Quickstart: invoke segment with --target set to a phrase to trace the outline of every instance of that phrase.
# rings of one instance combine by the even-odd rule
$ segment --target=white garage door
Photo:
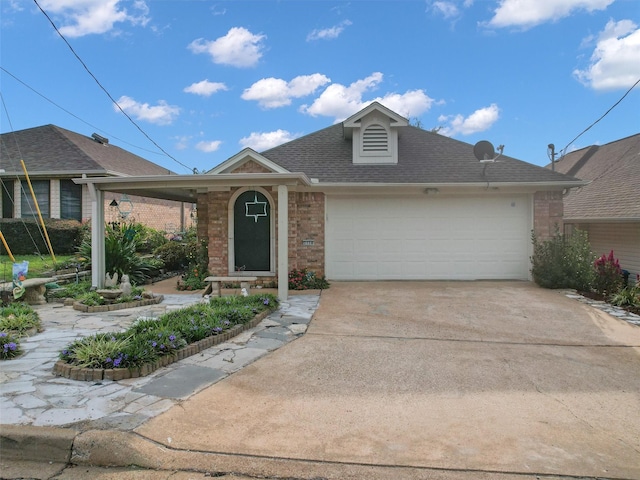
[[[481,279],[527,279],[529,267],[531,220],[531,196],[453,197],[433,195],[410,197],[347,197],[327,196],[327,227],[326,232],[327,278],[335,280],[432,279],[468,280]]]

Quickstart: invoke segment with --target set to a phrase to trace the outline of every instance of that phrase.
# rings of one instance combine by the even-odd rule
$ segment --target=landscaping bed
[[[154,295],[153,298],[142,298],[138,300],[134,300],[129,302],[104,304],[105,305],[87,305],[79,301],[75,301],[73,304],[73,309],[86,313],[105,312],[150,305],[157,304],[163,301],[164,297],[161,295]]]
[[[99,333],[74,342],[60,353],[60,360],[54,365],[53,374],[71,379],[84,381],[117,380],[145,376],[162,367],[228,340],[245,330],[255,327],[263,318],[278,307],[278,300],[273,294],[224,297],[213,298],[209,301],[166,313],[156,318],[140,318],[124,332]]]
[[[248,323],[241,325],[237,325],[221,334],[205,338],[180,349],[171,354],[163,356],[155,361],[144,363],[143,365],[126,368],[91,368],[74,366],[62,360],[58,360],[53,368],[53,374],[74,380],[89,381],[111,380],[115,381],[146,376],[163,367],[198,353],[202,351],[229,340],[242,332],[258,325],[271,311],[266,311],[261,313]]]

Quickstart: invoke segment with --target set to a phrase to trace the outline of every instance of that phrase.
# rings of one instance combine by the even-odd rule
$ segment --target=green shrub
[[[133,223],[128,226],[136,232],[136,247],[138,253],[152,253],[154,250],[168,242],[168,240],[165,236],[165,233],[139,223]]]
[[[614,295],[620,291],[624,285],[624,280],[619,262],[614,256],[613,250],[612,249],[608,255],[604,254],[595,261],[594,265],[596,273],[593,288],[596,292],[606,296]]]
[[[13,303],[0,308],[0,359],[10,359],[16,357],[22,353],[19,342],[20,337],[24,336],[28,331],[34,328],[40,331],[41,323],[38,313],[29,305],[22,303]]]
[[[631,307],[640,307],[640,287],[637,283],[634,287],[626,287],[621,290],[617,293],[611,296],[610,301],[611,304],[622,307],[630,306]]]
[[[37,312],[29,305],[22,303],[13,303],[1,308],[0,309],[0,331],[8,332],[12,332],[18,335],[22,335],[29,330],[35,328],[39,330],[41,327],[41,321]]]
[[[187,266],[189,262],[187,256],[187,247],[185,243],[174,241],[169,241],[169,242],[157,248],[153,253],[156,257],[163,261],[166,269],[174,271],[177,270],[181,270]]]
[[[38,219],[26,218],[22,219],[0,219],[0,228],[13,255],[29,255],[39,252],[44,255],[49,251],[43,235],[40,231],[41,227]],[[83,233],[87,227],[76,220],[43,219],[55,254],[71,254],[75,252],[82,240]],[[0,254],[7,255],[6,249],[0,242]]]
[[[572,235],[567,238],[556,230],[555,236],[543,242],[539,242],[533,233],[532,238],[534,250],[531,259],[532,266],[531,271],[534,281],[539,285],[545,288],[571,288],[583,291],[589,290],[594,279],[593,263],[595,256],[592,251],[588,241],[586,232],[575,230]]]
[[[304,269],[294,269],[288,274],[289,280],[289,289],[296,290],[319,289],[324,289],[329,288],[329,283],[324,276],[318,277],[315,272],[311,271]]]
[[[90,291],[92,286],[90,281],[81,281],[77,283],[71,283],[67,284],[60,288],[51,290],[48,292],[48,296],[54,298],[78,298],[82,295]]]

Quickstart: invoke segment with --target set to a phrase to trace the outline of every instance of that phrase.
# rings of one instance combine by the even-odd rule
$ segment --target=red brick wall
[[[320,276],[325,274],[324,261],[324,193],[289,192],[288,198],[289,230],[288,234],[289,248],[289,268],[308,268]],[[213,192],[198,195],[198,237],[208,239],[209,259],[209,272],[213,275],[227,276],[235,273],[229,271],[229,200],[240,189],[236,188],[225,192]],[[268,191],[272,202],[271,209],[276,239],[275,252],[277,252],[277,221],[278,201],[276,192]],[[259,277],[258,284],[265,284],[277,280],[277,277]],[[303,245],[303,240],[313,240],[314,244],[309,246]],[[277,257],[273,266],[275,271],[277,265]]]
[[[534,194],[534,232],[538,239],[542,241],[546,240],[552,237],[558,229],[562,234],[563,228],[563,200],[562,191],[539,191]]]
[[[129,196],[132,205],[122,205],[131,211],[126,220],[132,220],[158,230],[168,232],[179,232],[187,229],[194,223],[191,217],[191,208],[192,204],[173,201],[134,196]],[[120,203],[123,195],[105,192],[104,197],[104,203],[105,221],[109,222],[114,221],[119,221],[121,217],[117,209],[109,206],[113,199]]]
[[[317,273],[317,277],[325,274],[325,230],[324,226],[325,200],[325,194],[317,192],[291,192],[289,196],[289,230],[290,268],[306,268]],[[314,245],[304,245],[305,240],[312,240]]]

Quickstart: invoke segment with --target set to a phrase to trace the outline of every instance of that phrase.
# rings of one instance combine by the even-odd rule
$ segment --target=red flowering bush
[[[309,271],[306,269],[294,269],[289,272],[289,289],[294,290],[321,289],[325,289],[329,287],[329,283],[324,276],[318,278],[315,272]]]
[[[608,255],[604,254],[593,263],[596,271],[596,275],[593,288],[597,293],[607,296],[613,295],[619,292],[624,287],[624,281],[621,268],[618,259],[615,258],[613,250],[612,249]]]

